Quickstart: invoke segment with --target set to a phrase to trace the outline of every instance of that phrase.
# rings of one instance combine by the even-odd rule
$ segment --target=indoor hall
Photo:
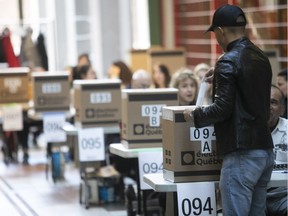
[[[245,36],[261,49],[270,62],[272,71],[272,82],[283,93],[287,119],[287,0],[270,1],[266,0],[247,1],[241,0],[51,0],[1,0],[0,5],[0,145],[0,215],[58,215],[67,213],[71,215],[120,215],[171,216],[178,215],[182,205],[182,213],[191,210],[193,204],[197,211],[213,211],[221,215],[221,206],[217,184],[220,178],[221,160],[217,156],[214,125],[198,129],[183,119],[184,106],[209,106],[215,99],[213,86],[202,83],[203,75],[222,58],[225,50],[218,42],[214,29],[218,33],[225,30],[221,26],[211,25],[212,32],[205,32],[211,24],[215,10],[225,4],[239,5],[245,13],[246,19]],[[275,174],[269,183],[274,187],[287,186],[287,134],[275,141]],[[89,198],[82,197],[80,188],[81,178],[79,162],[95,162],[102,161],[93,166],[93,172],[106,168],[116,176],[121,176],[120,183],[110,176],[105,183],[102,177],[87,184]],[[88,209],[79,203],[80,197],[84,200],[97,199],[96,204],[91,203]],[[107,201],[108,189],[103,184],[108,184],[113,192],[113,201]],[[180,92],[183,85],[188,83],[189,93]],[[258,87],[252,83],[251,96],[258,91]],[[16,118],[7,125],[9,115]],[[270,105],[278,105],[274,98]],[[187,184],[187,189],[177,189]],[[203,209],[205,203],[212,207]],[[164,110],[165,106],[177,106]],[[191,111],[188,119],[194,116]],[[211,180],[214,186],[207,185]],[[127,195],[132,198],[127,202]],[[7,151],[8,146],[13,149]]]
[[[79,202],[79,188],[81,180],[79,169],[74,166],[76,165],[72,162],[66,164],[64,178],[54,183],[52,178],[51,169],[48,174],[48,180],[45,172],[47,160],[46,153],[46,149],[41,142],[37,148],[32,145],[30,151],[30,155],[29,166],[22,164],[20,160],[21,156],[21,150],[19,153],[19,162],[17,163],[12,162],[7,165],[3,162],[3,158],[1,155],[0,172],[0,193],[1,215],[18,216],[40,216],[51,215],[59,216],[67,214],[73,216],[84,215],[123,216],[127,216],[125,204],[124,202],[118,202],[98,204],[91,203],[88,210],[86,209],[84,203],[82,206]]]

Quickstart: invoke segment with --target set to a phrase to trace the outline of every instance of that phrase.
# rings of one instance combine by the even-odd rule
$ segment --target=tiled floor
[[[91,206],[88,210],[79,204],[79,187],[80,181],[79,170],[72,163],[66,164],[65,176],[65,180],[54,183],[53,182],[50,176],[46,180],[45,169],[46,159],[44,150],[40,148],[38,149],[32,148],[30,151],[30,166],[25,166],[20,163],[16,164],[10,164],[7,166],[3,163],[2,152],[0,159],[0,215],[3,216],[49,216],[61,216],[65,215],[74,216],[82,215],[87,216],[91,215],[108,216],[123,216],[127,215],[124,203],[113,203],[100,206]],[[21,157],[21,152],[19,151],[19,160]]]

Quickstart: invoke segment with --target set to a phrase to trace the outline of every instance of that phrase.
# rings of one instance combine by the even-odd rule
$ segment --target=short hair
[[[232,27],[228,26],[230,27],[220,27],[224,29],[225,28],[227,32],[234,34],[243,34],[245,31],[245,26],[230,26]]]
[[[133,73],[132,78],[133,80],[137,80],[143,78],[147,79],[151,79],[150,72],[149,74],[146,70],[142,69],[139,69],[137,70]]]
[[[179,87],[179,83],[184,80],[189,79],[193,80],[195,83],[198,92],[199,82],[198,78],[193,74],[193,73],[191,69],[183,67],[176,71],[172,76],[171,82],[170,83],[170,87],[177,88]]]

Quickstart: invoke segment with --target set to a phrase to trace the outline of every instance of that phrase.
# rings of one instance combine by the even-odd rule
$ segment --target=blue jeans
[[[272,149],[266,150],[259,150],[239,150],[225,155],[221,170],[220,183],[221,199],[222,201],[223,215],[228,216],[265,216],[266,202],[267,184],[270,180],[274,162]]]

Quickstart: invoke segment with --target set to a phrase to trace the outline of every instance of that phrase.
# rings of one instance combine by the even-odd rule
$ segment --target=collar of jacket
[[[227,45],[227,51],[229,51],[233,49],[234,46],[235,48],[235,45],[242,41],[247,39],[247,37],[243,36],[245,37],[242,37],[231,42]]]

